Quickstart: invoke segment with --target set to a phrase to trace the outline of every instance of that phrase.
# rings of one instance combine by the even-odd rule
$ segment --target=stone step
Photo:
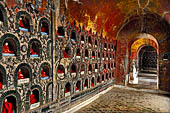
[[[139,72],[138,77],[157,77],[157,74],[153,74],[145,73],[140,73]]]

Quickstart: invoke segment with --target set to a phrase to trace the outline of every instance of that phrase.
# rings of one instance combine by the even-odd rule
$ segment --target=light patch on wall
[[[140,38],[134,42],[131,47],[131,59],[136,59],[137,55],[137,53],[140,48],[141,47],[145,45],[151,46],[155,48],[157,50],[158,49],[157,45],[153,40],[145,38]]]

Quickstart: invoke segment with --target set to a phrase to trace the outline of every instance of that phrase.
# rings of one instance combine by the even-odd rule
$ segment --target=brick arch
[[[29,14],[25,11],[19,11],[16,16],[16,26],[17,32],[21,31],[19,29],[19,19],[21,15],[26,15],[28,17],[30,26],[30,33],[34,32],[33,31],[33,24],[32,17],[29,15],[31,14]]]
[[[28,91],[26,95],[26,98],[25,109],[27,112],[30,108],[30,96],[31,92],[33,89],[37,89],[39,92],[40,105],[44,104],[43,103],[43,93],[42,89],[39,85],[35,85],[30,88],[32,89]]]
[[[40,67],[39,72],[41,75],[41,70],[43,67],[44,66],[48,66],[49,70],[49,77],[53,76],[52,75],[52,70],[50,64],[46,62],[42,63]]]
[[[30,84],[32,83],[32,70],[29,64],[23,63],[21,64],[17,67],[15,71],[14,82],[15,87],[17,87],[18,75],[18,73],[17,73],[19,69],[23,66],[26,66],[29,72]],[[29,84],[29,83],[28,82],[28,84]]]
[[[7,37],[8,38],[13,38],[11,39],[15,40],[15,42],[17,46],[17,48],[16,57],[19,58],[20,54],[20,43],[18,39],[15,35],[7,33],[8,34],[3,35],[0,40],[0,48],[4,47],[3,46],[3,44]],[[0,60],[2,57],[2,49],[0,49]]]
[[[2,4],[0,4],[0,10],[2,11],[3,17],[3,24],[6,28],[6,30],[8,26],[8,22],[7,19],[8,21],[7,16],[7,12]]]
[[[39,57],[42,57],[42,47],[41,42],[37,39],[33,39],[29,41],[28,45],[28,49],[27,54],[29,59],[30,57],[30,48],[34,41],[38,42],[39,47],[39,51],[40,55]]]
[[[22,108],[22,105],[21,107],[22,103],[21,98],[19,93],[18,92],[13,90],[10,90],[2,94],[2,96],[0,98],[1,102],[0,100],[0,106],[1,110],[0,108],[0,113],[2,113],[3,103],[5,98],[9,96],[14,96],[16,98],[16,102],[17,106],[16,104],[17,108],[17,113],[20,113]]]
[[[42,22],[46,22],[48,25],[49,33],[48,33],[50,36],[51,32],[50,21],[46,18],[44,17],[40,19],[39,23],[39,27],[38,31],[41,32],[41,26]]]

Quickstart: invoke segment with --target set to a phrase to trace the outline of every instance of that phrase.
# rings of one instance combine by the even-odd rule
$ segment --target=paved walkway
[[[78,113],[118,113],[116,112],[122,113],[120,112],[127,113],[142,113],[161,112],[170,112],[170,96],[164,92],[153,90],[145,90],[123,87],[116,86],[111,89],[111,90],[104,94],[100,95],[100,97],[93,101],[93,102],[75,112]]]

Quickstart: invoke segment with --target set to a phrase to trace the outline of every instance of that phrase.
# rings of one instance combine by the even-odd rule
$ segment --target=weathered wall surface
[[[170,49],[168,44],[169,40],[169,28],[170,16],[169,12],[170,10],[169,6],[170,2],[169,1],[159,0],[121,0],[114,1],[106,0],[93,0],[89,1],[85,0],[80,0],[77,2],[70,0],[68,3],[68,18],[71,22],[75,20],[79,23],[89,27],[93,28],[93,31],[100,33],[103,28],[103,35],[110,40],[117,40],[116,66],[116,74],[115,74],[117,82],[123,82],[125,75],[129,73],[130,69],[130,59],[131,55],[130,51],[131,45],[134,41],[136,37],[139,33],[147,33],[153,35],[159,44],[159,70],[160,88],[164,90],[169,90],[169,69],[168,71],[169,60],[163,62],[162,57],[164,53],[169,53]]]

